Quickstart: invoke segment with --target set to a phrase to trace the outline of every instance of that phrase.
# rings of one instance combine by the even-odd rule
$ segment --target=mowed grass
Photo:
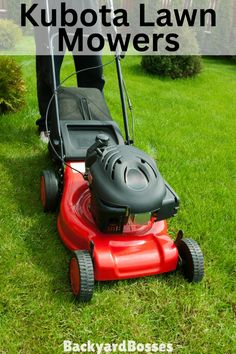
[[[135,140],[138,147],[144,150],[155,158],[162,173],[178,193],[181,199],[181,207],[177,217],[169,221],[171,235],[175,236],[178,229],[184,229],[186,237],[191,237],[200,243],[205,256],[205,279],[198,285],[188,284],[179,273],[126,281],[97,284],[92,302],[86,305],[77,304],[70,291],[68,276],[68,265],[70,254],[59,240],[56,227],[56,215],[45,215],[41,209],[39,194],[39,177],[42,170],[51,166],[46,146],[39,142],[34,121],[38,117],[35,84],[35,62],[33,57],[19,57],[16,61],[21,62],[27,86],[27,103],[25,109],[19,113],[0,117],[0,236],[0,352],[29,354],[34,353],[63,353],[62,341],[66,339],[79,343],[85,342],[89,339],[94,342],[120,342],[125,339],[141,342],[173,343],[175,353],[236,353],[235,325],[236,303],[235,278],[235,260],[236,158],[236,66],[227,61],[216,59],[204,59],[204,71],[194,79],[172,81],[168,79],[159,79],[144,72],[140,66],[140,58],[130,57],[123,60],[123,71],[135,110],[136,124]],[[121,125],[122,120],[114,65],[105,68],[106,86],[105,95],[114,118]],[[72,61],[67,57],[63,69],[63,78],[73,71]],[[112,59],[104,57],[104,62]]]

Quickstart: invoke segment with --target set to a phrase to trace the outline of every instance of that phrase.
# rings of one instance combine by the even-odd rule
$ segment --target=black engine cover
[[[103,134],[96,136],[96,142],[88,149],[86,159],[86,175],[89,182],[91,193],[91,203],[90,207],[92,215],[99,229],[105,233],[122,233],[125,224],[127,224],[130,215],[141,214],[150,212],[156,221],[163,220],[176,215],[179,205],[179,198],[167,183],[163,179],[153,159],[142,151],[131,146],[123,145],[109,146],[109,137]]]
[[[100,149],[94,162],[89,168],[90,180],[90,186],[92,194],[96,200],[100,200],[102,203],[111,207],[124,208],[128,209],[131,214],[151,212],[160,209],[164,198],[166,194],[166,188],[165,183],[153,159],[145,153],[134,147],[122,145],[107,147]]]

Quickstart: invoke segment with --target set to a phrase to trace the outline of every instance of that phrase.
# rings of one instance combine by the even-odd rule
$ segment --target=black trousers
[[[50,100],[53,94],[53,84],[52,65],[52,61],[51,57],[47,55],[48,56],[36,56],[36,65],[37,87],[38,105],[41,118],[36,121],[36,123],[39,127],[40,130],[45,130],[45,119],[48,106]],[[97,88],[102,92],[104,87],[105,82],[103,76],[102,60],[101,56],[80,56],[74,55],[75,72],[92,67],[100,66],[99,68],[88,70],[83,71],[77,74],[77,83],[78,87],[88,87]],[[60,83],[60,72],[64,56],[64,55],[54,57],[56,77],[57,87]],[[50,126],[50,120],[47,125]]]

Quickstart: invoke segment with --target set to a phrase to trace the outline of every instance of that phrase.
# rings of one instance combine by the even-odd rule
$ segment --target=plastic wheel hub
[[[72,291],[74,295],[78,295],[80,291],[80,274],[79,267],[77,261],[75,257],[74,256],[71,260],[70,265],[70,279],[71,283]]]

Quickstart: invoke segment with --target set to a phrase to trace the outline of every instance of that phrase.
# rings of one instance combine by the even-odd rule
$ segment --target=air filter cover
[[[129,209],[130,213],[141,213],[155,211],[161,208],[166,192],[165,183],[153,159],[139,149],[129,146],[123,145],[101,148],[101,153],[97,155],[96,161],[90,167],[91,192],[105,204],[115,207],[125,207]]]

